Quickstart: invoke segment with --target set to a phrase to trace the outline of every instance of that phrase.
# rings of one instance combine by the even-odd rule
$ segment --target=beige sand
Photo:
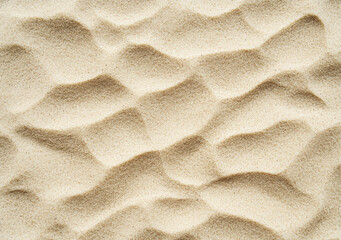
[[[341,0],[196,0],[1,0],[0,6],[0,240],[141,240],[216,240],[225,239],[244,240],[257,239],[318,240],[341,239]]]

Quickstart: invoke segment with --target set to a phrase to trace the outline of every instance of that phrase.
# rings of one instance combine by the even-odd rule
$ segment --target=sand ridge
[[[341,2],[334,0],[314,1],[249,0],[227,1],[162,0],[102,1],[77,0],[67,1],[32,1],[11,0],[0,3],[0,239],[52,240],[149,239],[189,240],[220,239],[258,239],[302,240],[341,239],[341,30]]]

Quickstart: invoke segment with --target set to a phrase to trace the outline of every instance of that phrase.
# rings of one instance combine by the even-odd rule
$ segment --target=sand
[[[230,239],[237,240],[322,240],[341,239],[341,0],[180,0],[58,0],[2,0],[0,4],[0,240],[213,240]]]

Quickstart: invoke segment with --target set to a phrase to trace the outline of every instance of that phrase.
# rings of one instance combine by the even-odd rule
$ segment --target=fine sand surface
[[[341,0],[335,0],[60,0],[0,0],[0,240],[284,240],[341,240]]]

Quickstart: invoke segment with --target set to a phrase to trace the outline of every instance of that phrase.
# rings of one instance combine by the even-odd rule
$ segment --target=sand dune
[[[218,53],[222,51],[229,51],[248,48],[255,46],[263,41],[262,35],[251,27],[243,18],[241,11],[236,10],[212,17],[193,12],[187,9],[177,8],[173,6],[169,6],[163,8],[159,11],[151,18],[131,26],[128,31],[130,34],[129,39],[134,42],[143,43],[151,45],[171,56],[184,58],[199,56],[203,54]],[[155,36],[152,40],[149,36],[151,30]],[[167,21],[172,21],[171,25]]]
[[[108,70],[112,72],[122,81],[122,83],[134,92],[141,95],[148,93],[167,89],[185,80],[189,73],[189,68],[179,60],[175,59],[160,52],[148,45],[130,45],[116,54]],[[138,82],[134,80],[138,78]]]
[[[192,136],[187,138],[186,138],[180,142],[173,145],[166,149],[161,153],[163,156],[163,166],[168,176],[182,183],[189,185],[200,185],[213,180],[219,178],[221,175],[218,169],[216,161],[217,159],[215,150],[213,146],[200,136]]]
[[[217,151],[221,161],[216,161],[221,171],[225,172],[225,175],[233,173],[250,172],[259,172],[278,173],[287,168],[289,164],[300,151],[309,141],[314,136],[314,132],[305,123],[297,121],[282,121],[262,131],[254,133],[247,133],[233,136],[223,141],[217,145]],[[265,147],[268,151],[264,151]],[[292,141],[293,138],[297,141]]]
[[[313,63],[325,54],[326,43],[325,42],[324,26],[320,19],[315,15],[306,15],[274,35],[261,46],[261,50],[265,55],[270,57],[282,67],[289,68],[295,67],[297,70],[301,67],[309,65]]]
[[[0,64],[2,71],[2,79],[0,87],[2,92],[3,92],[1,100],[2,103],[7,110],[13,112],[13,111],[24,110],[39,101],[50,88],[54,85],[51,81],[50,77],[47,71],[45,71],[39,60],[35,57],[33,52],[29,48],[15,44],[1,46],[0,55],[1,60]],[[40,90],[37,94],[38,87]]]
[[[341,239],[341,30],[341,2],[334,0],[313,1],[249,0],[227,1],[222,0],[182,1],[169,0],[95,1],[84,0],[62,1],[34,1],[8,0],[0,3],[0,240],[100,240],[104,239],[137,240],[215,240],[227,239],[302,240]]]
[[[87,145],[92,151],[96,158],[102,162],[111,165],[117,165],[128,160],[133,157],[143,153],[153,150],[153,144],[147,132],[145,124],[141,115],[136,108],[130,108],[121,111],[99,122],[93,124],[84,129],[83,138]]]
[[[134,103],[135,97],[133,93],[119,82],[109,75],[100,75],[90,80],[74,84],[65,84],[57,86],[52,89],[35,105],[23,112],[19,113],[21,117],[25,119],[31,124],[41,128],[58,129],[66,129],[79,126],[83,124],[91,124],[128,107]],[[43,119],[52,117],[51,121],[48,122]]]

